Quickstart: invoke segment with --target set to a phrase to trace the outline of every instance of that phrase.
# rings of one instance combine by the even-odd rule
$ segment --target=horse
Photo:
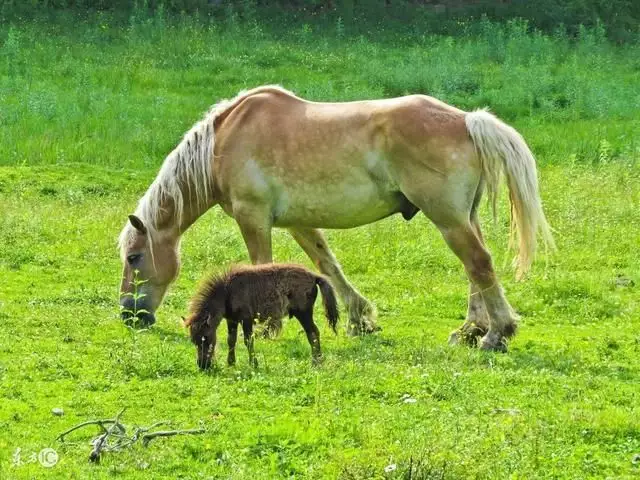
[[[535,158],[520,133],[485,109],[467,112],[425,95],[334,103],[313,102],[273,84],[241,92],[235,98],[216,103],[200,122],[196,123],[167,158],[120,233],[119,244],[123,268],[120,302],[125,319],[134,305],[132,290],[138,288],[139,319],[150,325],[168,287],[178,274],[180,237],[201,215],[216,204],[238,224],[252,264],[272,263],[272,228],[286,228],[319,270],[329,278],[347,310],[349,335],[367,334],[377,329],[375,307],[348,280],[320,229],[346,229],[368,224],[398,213],[409,220],[420,211],[437,226],[446,243],[462,262],[470,282],[466,321],[450,335],[450,343],[458,343],[469,335],[480,338],[479,348],[506,351],[506,340],[515,334],[518,317],[508,302],[483,239],[478,216],[478,206],[485,189],[496,216],[496,201],[503,172],[508,186],[511,209],[510,247],[518,250],[514,262],[516,279],[522,279],[533,263],[539,235],[547,247],[554,249],[554,240],[541,203]],[[133,284],[135,273],[144,281]]]
[[[205,280],[192,300],[189,315],[183,322],[189,329],[192,342],[197,348],[197,365],[202,370],[210,368],[216,347],[216,331],[223,318],[227,319],[228,341],[228,353],[227,362],[229,366],[235,365],[235,347],[237,339],[238,324],[242,325],[245,344],[248,350],[251,366],[258,367],[254,352],[253,326],[255,321],[274,324],[280,329],[281,319],[287,315],[298,319],[304,330],[312,350],[312,362],[315,366],[321,362],[320,333],[313,319],[313,310],[319,289],[322,294],[324,310],[329,325],[335,333],[339,314],[334,289],[325,277],[314,273],[299,265],[287,264],[263,264],[254,266],[237,266],[229,271]]]

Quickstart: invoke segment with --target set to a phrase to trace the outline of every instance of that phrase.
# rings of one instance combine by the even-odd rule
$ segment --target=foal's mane
[[[187,201],[193,195],[198,206],[205,205],[212,195],[212,164],[215,142],[215,126],[246,98],[259,93],[270,92],[296,96],[278,85],[267,85],[241,92],[230,100],[223,100],[215,104],[204,117],[189,130],[177,146],[165,159],[155,179],[139,202],[135,213],[144,223],[151,236],[159,227],[159,223],[163,217],[163,207],[169,199],[173,204],[173,223],[179,226],[183,219],[186,196]],[[131,231],[128,224],[120,235],[119,244],[122,249]]]
[[[228,280],[230,273],[230,269],[208,277],[203,281],[197,289],[196,293],[190,301],[189,310],[189,316],[185,326],[189,326],[193,320],[198,318],[207,308],[207,304],[209,300],[214,293],[216,289],[222,287]]]

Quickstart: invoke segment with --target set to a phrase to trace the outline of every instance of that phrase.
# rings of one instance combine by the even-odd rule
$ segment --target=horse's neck
[[[216,203],[210,194],[208,198],[198,201],[191,195],[188,187],[180,186],[183,193],[183,202],[181,215],[176,214],[176,207],[174,199],[165,197],[157,208],[155,218],[155,229],[173,233],[177,239],[196,222],[199,217],[201,216]]]
[[[181,221],[179,223],[178,228],[180,236],[189,228],[207,211],[216,203],[212,199],[208,199],[207,201],[195,202],[185,205]]]

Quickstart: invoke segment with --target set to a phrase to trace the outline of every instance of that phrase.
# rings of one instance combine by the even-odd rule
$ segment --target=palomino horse
[[[121,306],[131,311],[134,270],[146,282],[139,286],[137,308],[144,311],[138,316],[144,323],[154,323],[154,314],[179,270],[179,245],[182,234],[207,210],[216,204],[237,221],[253,264],[272,262],[272,227],[285,227],[322,273],[328,276],[346,307],[352,335],[375,330],[375,308],[349,283],[319,228],[346,229],[374,222],[399,212],[408,220],[420,210],[439,228],[445,240],[464,265],[470,281],[468,314],[459,336],[452,334],[451,340],[481,336],[480,348],[505,350],[507,338],[515,333],[517,317],[510,306],[496,276],[478,224],[477,208],[485,186],[494,205],[502,171],[509,187],[514,229],[518,237],[517,276],[521,277],[529,268],[535,253],[538,232],[551,247],[554,243],[540,201],[535,160],[524,140],[515,130],[484,110],[467,113],[428,96],[414,95],[399,98],[341,103],[318,103],[305,100],[277,86],[261,86],[215,105],[202,121],[196,124],[167,158],[120,235],[120,250],[124,265]]]

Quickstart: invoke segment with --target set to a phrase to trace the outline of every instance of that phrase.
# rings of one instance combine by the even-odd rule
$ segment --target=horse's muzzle
[[[126,325],[134,327],[139,327],[143,328],[151,326],[155,323],[155,315],[145,310],[143,305],[137,305],[137,308],[134,307],[133,302],[125,301],[120,303],[122,308],[121,317]]]

